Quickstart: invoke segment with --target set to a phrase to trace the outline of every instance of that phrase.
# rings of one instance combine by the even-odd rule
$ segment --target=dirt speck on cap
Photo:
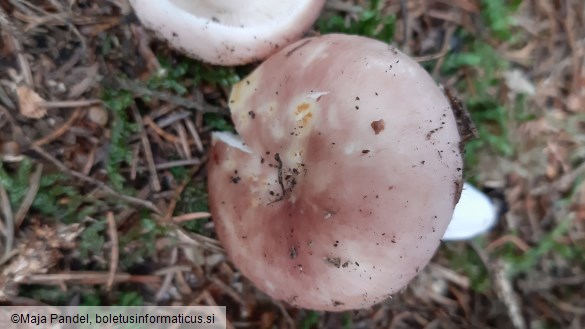
[[[371,126],[374,131],[375,134],[377,135],[385,129],[385,123],[383,119],[379,119],[381,120],[373,121],[372,120]]]

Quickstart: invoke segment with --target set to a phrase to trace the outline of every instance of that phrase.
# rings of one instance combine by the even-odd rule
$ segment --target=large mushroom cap
[[[299,39],[311,26],[317,18],[324,4],[325,0],[289,0],[285,1],[251,0],[243,2],[234,0],[129,0],[137,15],[145,26],[156,32],[163,39],[168,40],[171,45],[193,57],[212,64],[225,65],[235,65],[244,64],[264,59],[281,48]]]
[[[366,307],[380,301],[403,288],[432,257],[450,220],[462,186],[460,138],[450,103],[429,75],[412,59],[385,43],[362,37],[342,35],[328,35],[299,41],[272,56],[233,88],[230,101],[233,120],[243,142],[234,136],[219,133],[214,137],[209,166],[209,188],[210,204],[219,237],[238,268],[259,287],[273,297],[304,308],[323,310],[340,310]]]

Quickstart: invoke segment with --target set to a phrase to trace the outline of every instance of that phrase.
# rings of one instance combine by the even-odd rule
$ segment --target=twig
[[[436,78],[438,77],[439,71],[442,66],[444,62],[446,57],[443,55],[446,55],[450,48],[451,44],[451,39],[456,28],[454,25],[450,25],[446,30],[442,46],[440,53],[442,56],[439,57],[437,62],[434,68],[433,69],[432,75],[435,79]]]
[[[174,126],[179,136],[180,142],[180,144],[184,153],[188,159],[192,158],[190,146],[187,137],[187,133],[184,126],[181,122],[177,122]]]
[[[518,237],[510,234],[506,234],[508,235],[504,235],[488,244],[485,248],[486,252],[491,252],[507,243],[511,243],[517,247],[517,248],[523,252],[527,252],[531,248],[528,244]]]
[[[22,223],[31,206],[35,199],[40,186],[40,181],[42,176],[43,168],[43,164],[38,164],[35,171],[30,179],[30,184],[27,193],[18,210],[15,217],[15,227],[18,228]]]
[[[2,85],[0,85],[0,104],[2,104],[2,103],[10,109],[13,110],[17,109],[16,108],[16,106],[9,96],[6,93]],[[4,119],[1,123],[0,121],[0,129],[2,125],[4,125],[5,122]],[[3,81],[0,81],[1,84],[2,82]]]
[[[429,268],[433,271],[433,275],[437,275],[465,289],[469,289],[470,284],[470,280],[468,277],[461,275],[457,273],[453,270],[438,264],[433,263],[429,264]]]
[[[289,329],[293,329],[296,328],[294,320],[292,318],[286,309],[281,302],[275,301],[275,305],[278,307],[289,327]]]
[[[208,306],[217,306],[217,303],[213,297],[209,292],[208,290],[204,290],[203,293],[203,298],[206,302]],[[234,329],[234,327],[228,319],[226,317],[226,328],[229,329]]]
[[[184,119],[185,123],[189,131],[193,138],[196,147],[198,152],[204,152],[203,144],[194,124],[191,120],[187,119]]]
[[[150,41],[149,35],[145,32],[143,27],[135,24],[131,24],[130,29],[134,37],[138,44],[138,51],[140,54],[146,61],[149,72],[155,72],[160,70],[161,66],[156,56],[152,50],[149,45]]]
[[[153,190],[157,192],[161,190],[161,185],[156,168],[149,139],[144,128],[144,123],[142,118],[135,105],[134,104],[131,108],[134,117],[139,126],[142,145],[144,153],[150,173],[150,178]]]
[[[51,274],[37,274],[26,277],[22,281],[23,283],[36,284],[56,284],[69,281],[80,284],[89,284],[93,285],[107,283],[109,279],[109,273],[101,272],[90,272],[81,271],[77,272],[67,272]],[[114,282],[127,282],[150,283],[160,283],[160,276],[144,275],[132,275],[125,273],[117,273],[114,278]]]
[[[494,280],[496,293],[505,306],[512,323],[516,329],[523,329],[527,328],[526,323],[522,314],[522,306],[520,299],[514,290],[512,283],[508,277],[508,269],[509,265],[504,260],[497,260],[494,269]]]
[[[211,217],[211,214],[207,212],[195,212],[193,213],[185,214],[178,216],[176,216],[172,218],[174,222],[180,223],[193,220],[199,219],[203,219]]]
[[[159,301],[163,298],[165,294],[169,289],[172,283],[172,281],[173,277],[176,270],[175,268],[175,271],[163,274],[165,275],[163,282],[159,289],[155,295],[155,300]],[[172,250],[170,258],[169,265],[173,265],[176,263],[178,255],[178,250],[175,246]]]
[[[175,280],[177,287],[177,288],[182,295],[187,296],[192,295],[193,291],[189,285],[182,271],[178,271],[176,272],[175,273]],[[189,266],[189,271],[191,271],[191,269]]]
[[[154,272],[153,275],[163,276],[164,275],[165,276],[169,274],[174,274],[177,272],[187,271],[191,271],[191,267],[187,265],[173,265],[175,266],[171,266],[164,268],[160,269]]]
[[[573,305],[572,304],[565,301],[556,297],[552,294],[548,292],[540,295],[542,296],[552,305],[553,305],[560,310],[567,313],[572,313],[573,315],[584,316],[585,314],[585,307],[581,307]]]
[[[83,167],[81,172],[85,175],[89,175],[94,164],[97,150],[96,148],[92,148],[89,153],[88,155],[86,164]]]
[[[108,234],[110,239],[111,247],[110,259],[109,276],[106,286],[108,291],[110,291],[114,283],[119,261],[119,246],[116,222],[112,211],[107,213]]]
[[[162,118],[157,118],[156,124],[161,128],[164,128],[184,119],[190,118],[193,114],[190,112],[184,111],[180,111],[178,112],[174,112]]]
[[[77,119],[81,117],[82,112],[80,109],[76,109],[75,111],[65,123],[55,130],[50,134],[38,140],[34,141],[34,144],[40,146],[51,142],[60,137],[68,131],[70,127],[74,124]]]
[[[583,286],[585,283],[585,274],[568,277],[555,277],[543,278],[539,277],[537,281],[532,281],[520,282],[519,286],[523,291],[526,294],[541,290],[542,291],[546,290],[550,290],[556,287],[566,285],[570,285]]]
[[[73,101],[75,100],[65,101],[47,101],[39,103],[38,105],[47,108],[47,109],[52,108],[71,108],[84,107],[93,105],[102,104],[102,101],[98,99],[90,99],[88,100],[79,100]]]
[[[140,147],[138,144],[134,144],[133,146],[132,144],[132,149],[131,154],[132,154],[129,171],[130,173],[130,178],[131,180],[135,180],[137,176],[137,171],[139,159]]]
[[[51,79],[56,80],[63,79],[66,73],[74,67],[79,61],[83,59],[85,53],[81,48],[77,48],[65,63],[58,69],[52,72],[47,75],[47,79]]]
[[[10,258],[10,255],[13,247],[14,239],[14,219],[11,207],[9,198],[6,191],[2,185],[0,185],[0,202],[5,221],[5,248],[3,257],[0,260],[0,265]]]
[[[156,170],[165,170],[171,168],[177,167],[188,166],[201,165],[201,164],[206,161],[204,159],[192,158],[193,159],[189,159],[173,161],[157,164],[155,166]],[[133,170],[139,171],[143,171],[148,169],[147,167],[143,166],[136,166]],[[131,169],[130,169],[125,168],[120,171],[125,172],[127,172],[130,170],[131,173]]]
[[[429,61],[441,58],[442,57],[446,54],[441,51],[437,52],[439,53],[429,54],[431,55],[418,56],[414,56],[413,58],[416,62],[420,63]]]
[[[229,111],[225,109],[208,104],[206,104],[168,93],[159,91],[152,90],[138,83],[131,81],[115,77],[107,77],[102,81],[105,86],[112,88],[116,88],[130,91],[140,96],[146,96],[165,101],[181,106],[199,111],[205,113],[216,113],[225,115],[229,115]]]
[[[211,279],[212,285],[214,285],[228,295],[235,301],[242,306],[246,306],[246,303],[240,295],[230,286],[225,283],[217,277],[215,276],[211,277]]]
[[[174,211],[176,207],[182,193],[188,183],[190,183],[191,177],[199,170],[200,166],[195,166],[197,167],[192,168],[188,174],[185,180],[175,189],[173,197],[168,207],[167,208],[163,218],[163,223],[168,223],[172,219]]]
[[[57,167],[58,168],[65,173],[71,176],[96,186],[102,189],[107,193],[115,197],[125,201],[131,204],[138,205],[154,211],[156,213],[161,214],[161,212],[151,201],[143,200],[137,198],[119,193],[103,182],[71,169],[66,166],[60,161],[41,148],[30,141],[30,140],[18,125],[16,121],[9,111],[1,105],[0,107],[0,111],[4,112],[7,118],[17,133],[20,134],[25,141],[30,144],[30,148]]]
[[[149,117],[144,117],[144,122],[159,135],[169,142],[174,143],[178,143],[179,139],[175,136],[171,134],[166,132],[160,127]]]
[[[117,226],[120,227],[124,224],[129,217],[137,210],[132,207],[125,207],[127,208],[121,211],[121,212],[117,214],[116,219],[117,217]],[[140,190],[137,194],[137,197],[141,199],[146,199],[150,196],[151,192],[151,189],[149,185],[146,185],[145,187]]]
[[[494,288],[499,299],[506,307],[507,313],[515,329],[526,329],[527,325],[522,315],[522,309],[519,297],[515,291],[509,278],[508,277],[509,265],[502,259],[491,260],[485,249],[476,242],[472,240],[470,244],[482,261],[494,284]]]
[[[219,241],[194,233],[188,233],[183,230],[179,227],[175,227],[174,231],[176,238],[180,241],[185,244],[204,248],[211,251],[223,254],[225,254],[225,251],[219,242]]]

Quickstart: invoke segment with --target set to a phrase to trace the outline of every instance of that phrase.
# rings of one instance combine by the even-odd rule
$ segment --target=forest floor
[[[500,208],[498,225],[487,234],[471,241],[443,243],[428,267],[400,294],[368,309],[338,313],[304,311],[270,299],[239,274],[217,240],[207,206],[205,162],[212,130],[233,130],[226,102],[231,86],[252,70],[254,65],[227,68],[207,65],[185,57],[151,36],[138,22],[126,0],[5,0],[0,2],[0,271],[0,304],[29,305],[226,305],[231,328],[585,328],[585,17],[585,3],[581,0],[453,0],[329,1],[312,33],[345,32],[389,41],[416,59],[439,83],[458,91],[478,128],[479,138],[467,145],[465,178],[486,192]]]

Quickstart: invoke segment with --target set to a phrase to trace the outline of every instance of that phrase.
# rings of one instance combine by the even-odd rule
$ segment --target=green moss
[[[318,29],[322,34],[333,33],[340,33],[365,36],[380,40],[389,43],[393,40],[395,28],[395,17],[391,15],[387,16],[382,15],[380,10],[381,4],[381,0],[371,0],[369,4],[358,16],[357,20],[346,20],[346,18],[340,15],[325,12],[317,22]]]

